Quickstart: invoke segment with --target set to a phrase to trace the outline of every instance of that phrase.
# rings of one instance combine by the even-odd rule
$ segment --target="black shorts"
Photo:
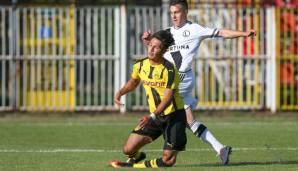
[[[187,140],[185,131],[186,125],[186,116],[185,111],[186,110],[182,109],[174,112],[168,115],[161,116],[157,116],[155,120],[153,121],[152,119],[147,123],[143,129],[139,129],[138,127],[134,130],[131,132],[137,134],[151,137],[154,141],[156,139],[161,135],[163,135],[165,141],[163,149],[179,151],[184,151]]]

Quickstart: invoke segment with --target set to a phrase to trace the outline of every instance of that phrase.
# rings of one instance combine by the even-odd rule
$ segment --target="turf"
[[[121,152],[121,148],[127,137],[138,121],[142,114],[133,114],[121,115],[117,114],[81,115],[73,114],[60,116],[59,114],[50,115],[48,114],[28,115],[29,114],[10,114],[0,117],[0,170],[20,170],[24,171],[41,170],[80,170],[84,171],[89,170],[116,170],[108,166],[108,162],[113,159],[125,160],[125,156]],[[223,115],[219,112],[213,112],[211,116],[205,113],[198,116],[216,136],[223,143],[234,147],[229,166],[221,166],[218,158],[209,145],[203,143],[195,137],[188,131],[188,139],[187,150],[179,154],[176,165],[171,170],[183,171],[188,170],[283,170],[298,170],[298,115],[294,114],[282,114],[274,115],[249,112],[241,112],[234,114],[227,114]],[[156,158],[161,156],[161,150],[163,142],[162,137],[155,142],[149,145],[144,148],[148,158]]]

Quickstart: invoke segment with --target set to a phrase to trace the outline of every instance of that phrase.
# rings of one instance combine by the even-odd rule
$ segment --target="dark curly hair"
[[[163,45],[164,48],[166,49],[170,48],[168,47],[174,44],[174,39],[172,35],[169,31],[165,30],[161,30],[159,31],[154,33],[151,38],[155,38],[161,41]]]
[[[185,9],[183,10],[188,10],[188,5],[187,0],[170,0],[169,5],[170,6],[176,5],[179,4]]]

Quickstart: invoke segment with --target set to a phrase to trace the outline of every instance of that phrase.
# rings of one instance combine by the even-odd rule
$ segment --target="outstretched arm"
[[[118,105],[116,106],[121,107],[123,105],[120,100],[121,99],[121,95],[122,96],[133,90],[137,87],[140,82],[140,80],[139,79],[135,79],[131,78],[120,90],[116,93],[114,97],[114,102]]]
[[[231,39],[241,37],[251,37],[256,35],[256,34],[255,30],[251,29],[251,30],[245,32],[241,31],[230,30],[226,29],[220,29],[218,35],[218,36],[222,37],[226,39]]]

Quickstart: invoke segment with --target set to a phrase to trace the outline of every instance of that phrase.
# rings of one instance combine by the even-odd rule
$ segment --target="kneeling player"
[[[123,162],[116,160],[110,162],[110,165],[114,167],[132,167],[136,168],[157,167],[167,167],[175,164],[178,152],[184,150],[187,141],[185,132],[186,124],[186,118],[183,100],[178,92],[179,78],[178,72],[174,65],[163,58],[163,55],[168,47],[174,42],[172,35],[166,31],[161,31],[154,33],[148,47],[148,57],[141,60],[134,64],[131,78],[116,94],[114,100],[116,104],[120,106],[122,105],[120,101],[121,96],[135,89],[142,80],[148,100],[149,107],[151,114],[143,117],[137,127],[132,132],[123,148],[123,153],[129,157],[128,162]],[[137,163],[146,158],[145,152],[139,152],[140,148],[158,138],[162,134],[164,139],[163,155],[161,158],[149,160],[139,163]]]

